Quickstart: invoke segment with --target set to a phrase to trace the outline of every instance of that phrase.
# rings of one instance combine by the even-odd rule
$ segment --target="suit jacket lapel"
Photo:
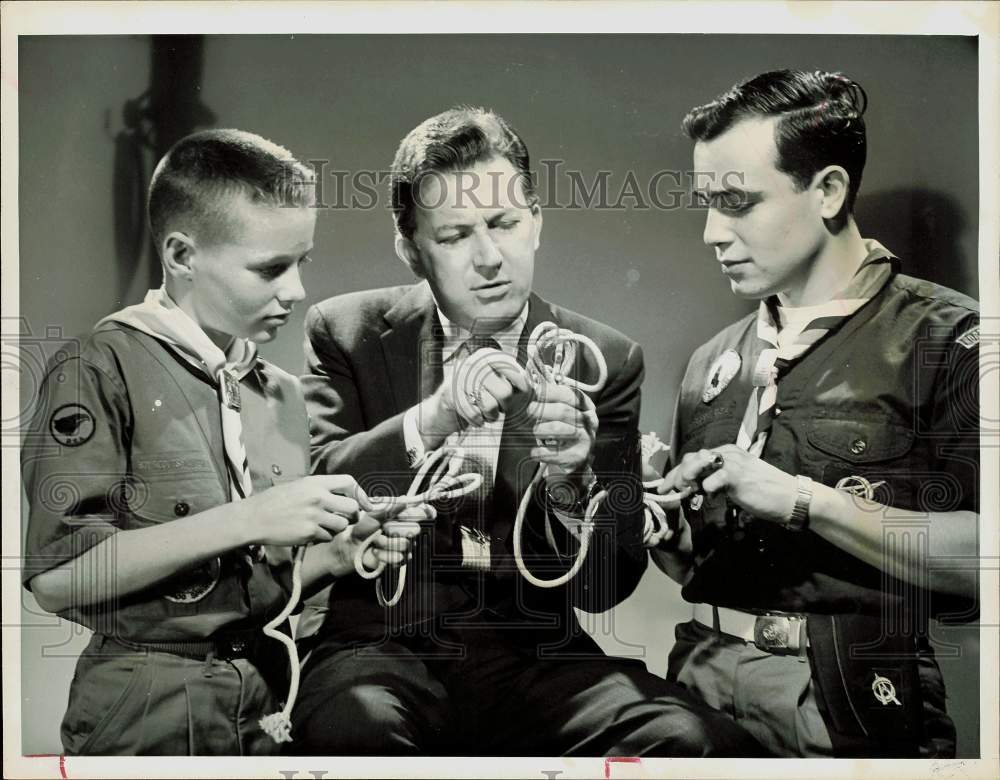
[[[402,412],[433,393],[442,380],[441,355],[442,334],[433,299],[426,282],[412,287],[384,316],[389,328],[381,336],[386,369],[397,412]]]

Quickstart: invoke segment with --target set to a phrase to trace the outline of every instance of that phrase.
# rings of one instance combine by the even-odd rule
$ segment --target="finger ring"
[[[480,391],[476,390],[467,392],[467,397],[471,405],[482,411],[482,401]]]
[[[543,445],[548,448],[553,449],[558,446],[558,439],[549,437],[551,438],[546,438],[542,440]]]

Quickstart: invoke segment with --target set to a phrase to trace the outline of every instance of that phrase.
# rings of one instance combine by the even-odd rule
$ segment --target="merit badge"
[[[221,578],[221,560],[216,557],[187,574],[182,579],[183,585],[172,593],[163,595],[167,600],[176,603],[194,603],[200,601],[215,588]]]
[[[703,403],[708,404],[713,400],[724,390],[739,371],[742,363],[739,353],[732,349],[728,349],[715,360],[711,367],[703,390],[702,399]]]
[[[896,690],[894,685],[891,680],[876,673],[871,687],[874,696],[879,703],[886,707],[891,701],[899,706],[902,706],[896,695]]]
[[[885,484],[885,480],[881,480],[873,483],[864,477],[856,475],[842,477],[835,485],[835,489],[845,492],[849,494],[869,500],[874,500],[875,490]]]
[[[75,447],[83,444],[93,436],[95,429],[95,421],[93,416],[87,408],[75,403],[61,406],[53,412],[49,422],[49,429],[52,436],[57,442],[64,446]]]
[[[234,373],[228,370],[223,370],[222,375],[223,381],[221,386],[224,403],[231,409],[238,411],[241,409],[240,387],[238,379]]]

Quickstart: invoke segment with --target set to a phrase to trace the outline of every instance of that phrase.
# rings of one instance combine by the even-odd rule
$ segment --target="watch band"
[[[813,494],[813,481],[808,477],[801,475],[797,475],[797,493],[794,508],[786,520],[786,526],[789,530],[802,531],[808,527],[810,506]]]
[[[545,492],[548,505],[558,511],[571,516],[584,516],[592,498],[601,488],[596,475],[592,475],[584,490],[584,494],[580,496],[578,491],[572,491],[577,493],[577,499],[569,503],[562,501],[560,496],[554,495],[546,483]]]

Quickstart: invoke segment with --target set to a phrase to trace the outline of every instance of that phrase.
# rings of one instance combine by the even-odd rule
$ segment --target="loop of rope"
[[[587,337],[546,322],[536,326],[529,338],[527,371],[510,357],[510,367],[521,372],[536,386],[543,380],[585,392],[599,392],[607,382],[607,362],[596,343]],[[477,473],[459,473],[464,454],[461,447],[443,447],[426,454],[405,496],[374,499],[375,507],[369,514],[382,517],[399,505],[409,506],[463,496],[479,488],[483,477]],[[304,545],[295,548],[292,572],[292,593],[282,612],[264,626],[262,633],[281,642],[287,649],[291,674],[289,694],[282,710],[262,717],[259,722],[262,729],[278,743],[291,741],[291,712],[297,697],[300,675],[298,652],[294,640],[277,629],[289,616],[299,601],[302,587],[301,570],[306,549]],[[607,496],[607,491],[600,491],[590,500],[582,522],[579,548],[571,569],[552,581],[537,578],[527,569],[522,556],[522,526],[530,498],[538,484],[548,472],[547,466],[540,465],[520,502],[513,530],[514,556],[521,574],[534,586],[546,588],[556,587],[570,581],[579,571],[586,557],[593,531],[593,518]],[[368,570],[363,563],[364,553],[377,541],[381,531],[377,530],[358,546],[354,558],[355,571],[364,579],[376,579],[376,595],[382,607],[391,607],[400,601],[405,584],[406,564],[398,566],[396,589],[390,599],[385,598],[380,577],[387,566],[380,560],[374,569]],[[567,376],[576,358],[578,343],[591,352],[598,370],[598,378],[592,383],[584,383]],[[550,366],[544,362],[540,353],[549,347],[554,349],[554,364]],[[417,492],[433,467],[433,472],[423,493]],[[467,398],[456,398],[459,404]],[[494,353],[491,362],[498,360]]]
[[[644,510],[644,520],[643,543],[646,548],[656,547],[671,531],[663,506],[674,504],[682,498],[682,494],[676,491],[672,491],[662,496],[654,492],[644,492],[643,496]],[[660,478],[642,482],[642,487],[647,491],[654,491],[664,482],[666,478]]]
[[[301,570],[306,548],[304,544],[293,549],[292,592],[288,601],[282,611],[263,627],[263,634],[277,640],[285,646],[288,655],[290,668],[290,681],[288,697],[281,711],[264,716],[259,721],[262,730],[278,743],[291,742],[291,722],[290,715],[296,699],[299,685],[300,669],[296,644],[291,637],[276,628],[286,621],[298,603],[302,587]]]
[[[536,386],[543,380],[589,393],[599,392],[606,385],[608,374],[606,360],[596,343],[588,337],[557,326],[551,322],[542,322],[531,332],[528,342],[527,378]],[[512,532],[513,550],[515,562],[522,576],[532,585],[542,588],[553,588],[566,584],[579,572],[587,555],[594,528],[593,518],[608,495],[606,490],[599,491],[589,502],[580,526],[579,547],[573,563],[569,570],[554,579],[544,580],[533,575],[524,562],[522,541],[523,525],[530,499],[538,485],[549,472],[548,464],[543,464],[538,467],[528,488],[520,500]],[[577,356],[577,343],[589,350],[598,369],[598,378],[592,383],[585,383],[568,376]],[[552,347],[554,355],[553,365],[546,364],[542,358],[542,351]]]
[[[372,500],[376,508],[368,513],[377,516],[384,515],[400,504],[409,506],[460,497],[478,489],[482,482],[482,476],[477,473],[458,473],[464,458],[464,450],[460,447],[443,447],[426,454],[406,494],[401,497],[389,497]],[[376,579],[376,595],[381,607],[393,607],[401,598],[405,584],[406,574],[406,563],[401,563],[397,570],[397,581],[395,591],[389,599],[385,598],[381,577],[387,565],[379,560],[374,569],[367,569],[363,562],[365,552],[380,538],[381,530],[375,530],[356,550],[354,560],[355,571],[364,579]],[[426,479],[429,487],[422,493],[417,492]]]

